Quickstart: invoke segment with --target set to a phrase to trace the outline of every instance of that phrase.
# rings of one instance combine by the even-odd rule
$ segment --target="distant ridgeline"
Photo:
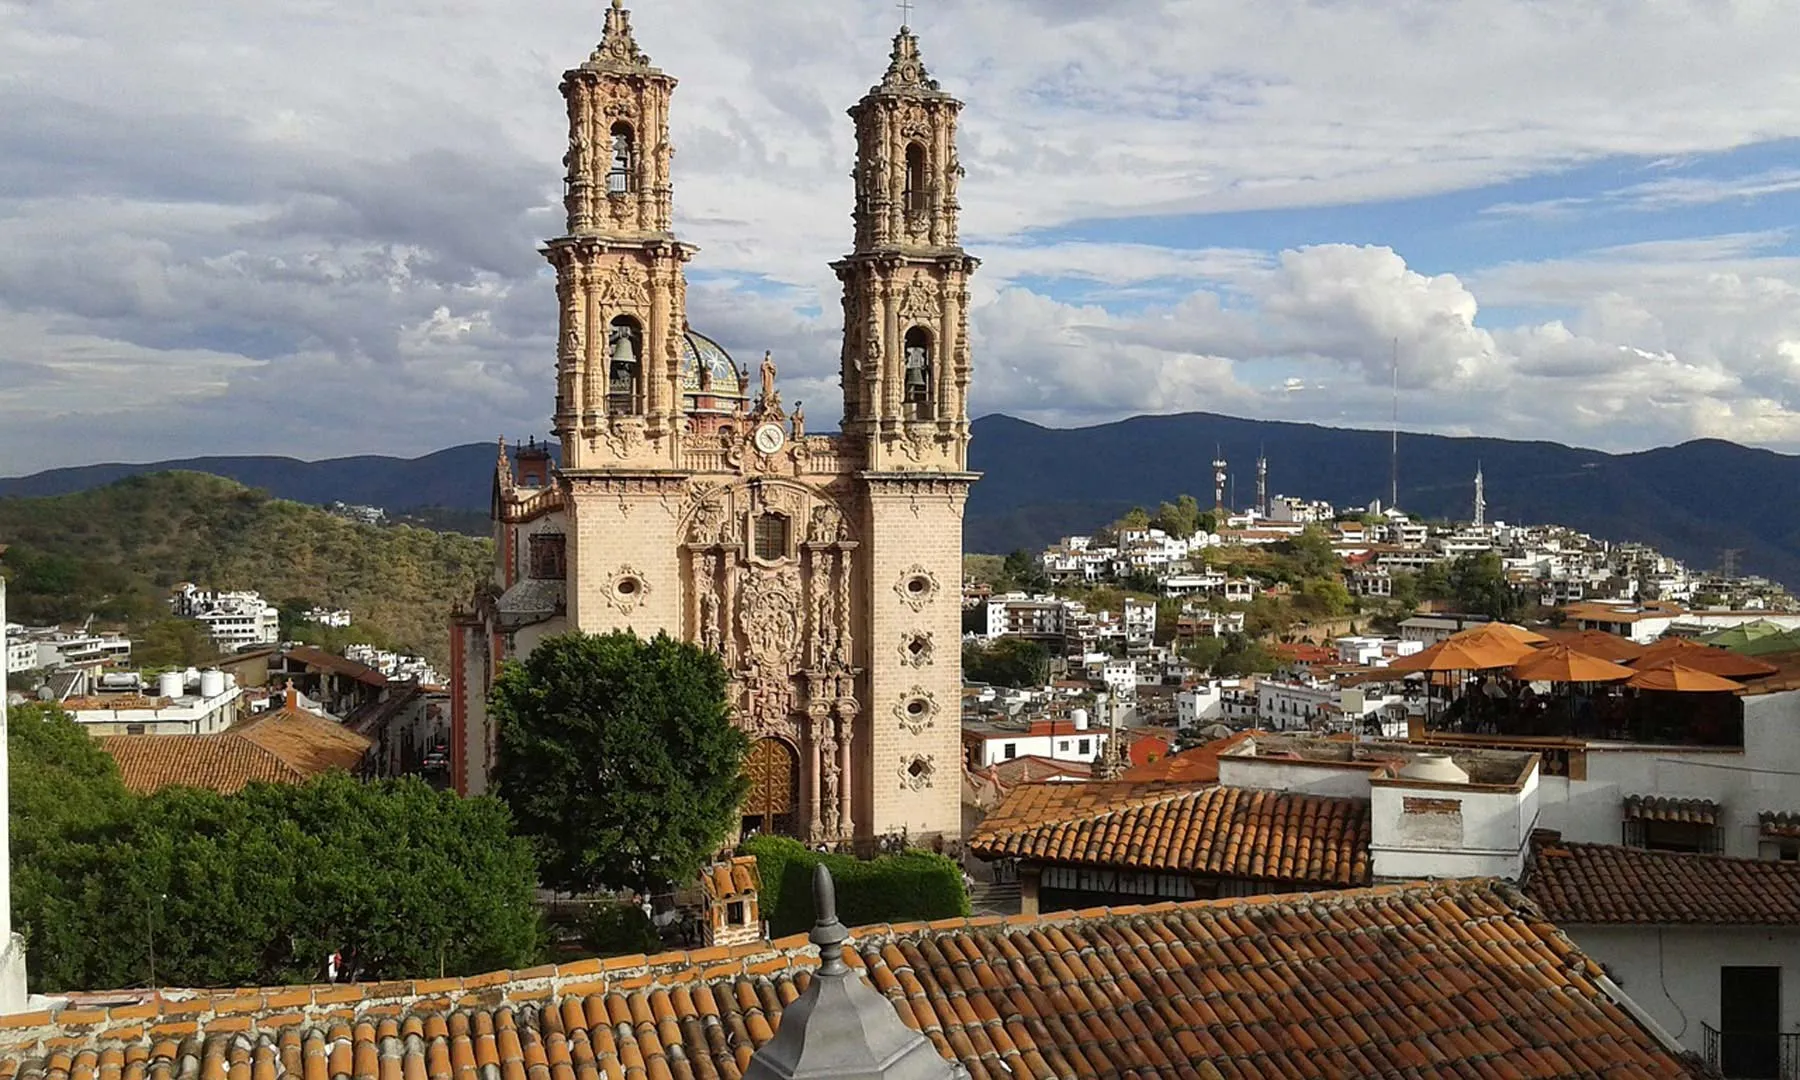
[[[172,584],[189,580],[211,588],[257,590],[273,603],[296,598],[350,610],[355,618],[399,646],[434,659],[444,655],[446,621],[453,604],[466,598],[491,564],[489,541],[415,527],[378,527],[357,523],[319,508],[277,499],[228,479],[191,472],[164,472],[130,477],[74,494],[37,498],[0,498],[0,544],[10,547],[2,564],[9,579],[9,612],[19,622],[79,621],[89,616],[139,625],[169,614],[165,599]]]
[[[1800,587],[1800,503],[1786,496],[1800,486],[1800,458],[1708,439],[1634,454],[1615,455],[1548,443],[1401,434],[1398,482],[1401,508],[1419,516],[1465,519],[1472,513],[1471,479],[1479,464],[1485,475],[1488,520],[1563,524],[1604,539],[1641,541],[1696,568],[1714,568],[1724,550],[1737,550],[1740,568]],[[1062,535],[1089,532],[1136,505],[1153,506],[1182,492],[1209,493],[1215,446],[1227,464],[1234,507],[1254,501],[1254,463],[1260,451],[1269,460],[1269,491],[1351,507],[1387,497],[1390,476],[1389,433],[1192,414],[1137,418],[1089,428],[1049,429],[997,414],[974,421],[970,465],[985,476],[974,488],[965,522],[966,549],[985,553],[1038,548]],[[149,465],[106,465],[57,470],[0,483],[0,496],[75,492],[137,473],[179,468],[210,472],[265,489],[275,496],[318,505],[335,501],[384,507],[392,520],[413,514],[443,527],[481,533],[491,493],[493,443],[453,447],[418,459],[359,457],[312,463],[274,457],[218,457]]]

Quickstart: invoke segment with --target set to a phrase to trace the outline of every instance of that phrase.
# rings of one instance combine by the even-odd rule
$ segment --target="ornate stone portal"
[[[755,740],[778,739],[798,754],[806,782],[796,816],[810,840],[838,840],[852,833],[848,748],[859,714],[855,683],[862,672],[850,663],[857,646],[851,611],[857,542],[852,539],[836,493],[802,484],[758,478],[708,488],[701,494],[686,523],[686,609],[693,621],[687,636],[722,656],[730,673],[739,722]]]

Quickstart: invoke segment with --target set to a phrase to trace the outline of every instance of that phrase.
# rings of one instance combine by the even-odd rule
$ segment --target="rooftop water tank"
[[[215,669],[209,669],[200,674],[200,693],[203,698],[212,698],[225,693],[225,677],[223,672]]]
[[[1070,714],[1075,729],[1079,731],[1089,730],[1090,718],[1088,710],[1081,708],[1075,708]]]
[[[1449,754],[1442,753],[1421,753],[1399,771],[1400,778],[1452,784],[1465,784],[1469,782],[1469,776],[1466,771],[1454,763]]]
[[[169,671],[161,674],[158,679],[158,696],[172,699],[182,697],[185,683],[182,672],[177,671]]]

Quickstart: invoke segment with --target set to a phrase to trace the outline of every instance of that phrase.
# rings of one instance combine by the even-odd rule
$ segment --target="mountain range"
[[[1483,470],[1488,520],[1564,524],[1609,540],[1644,542],[1697,568],[1713,568],[1731,550],[1743,569],[1800,586],[1800,458],[1711,439],[1634,453],[1614,454],[1550,443],[1403,433],[1399,437],[1399,504],[1409,512],[1432,518],[1467,519],[1472,513],[1474,473]],[[1062,535],[1090,531],[1139,504],[1150,508],[1185,492],[1210,505],[1214,456],[1228,461],[1231,505],[1248,506],[1255,500],[1255,458],[1267,455],[1270,491],[1356,508],[1387,497],[1390,484],[1390,433],[1188,413],[1141,417],[1085,428],[1051,429],[1000,414],[974,421],[970,467],[984,474],[971,497],[965,521],[966,549],[997,552],[1042,546]],[[431,506],[463,517],[487,509],[495,454],[493,443],[456,446],[415,459],[364,456],[309,462],[283,457],[221,456],[141,464],[110,464],[58,469],[0,482],[0,497],[64,494],[147,472],[179,469],[213,473],[297,502],[376,504],[396,513]]]

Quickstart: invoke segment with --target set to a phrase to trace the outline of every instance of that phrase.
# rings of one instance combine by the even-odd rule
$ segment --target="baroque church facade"
[[[674,237],[668,118],[675,82],[639,50],[622,0],[613,0],[598,49],[562,80],[570,131],[565,182],[566,232],[541,249],[556,271],[560,306],[554,429],[560,465],[545,446],[500,447],[494,486],[495,575],[453,622],[452,770],[458,791],[488,791],[498,741],[484,704],[500,665],[562,631],[669,633],[719,653],[731,675],[736,720],[753,739],[743,827],[818,841],[871,841],[886,834],[954,838],[960,830],[960,608],[962,517],[968,490],[968,278],[978,264],[958,244],[956,123],[962,105],[927,75],[914,34],[902,26],[882,78],[851,111],[857,143],[853,250],[832,265],[843,285],[842,424],[838,434],[807,433],[801,408],[785,406],[771,356],[752,374],[686,321],[684,267],[697,250]]]

